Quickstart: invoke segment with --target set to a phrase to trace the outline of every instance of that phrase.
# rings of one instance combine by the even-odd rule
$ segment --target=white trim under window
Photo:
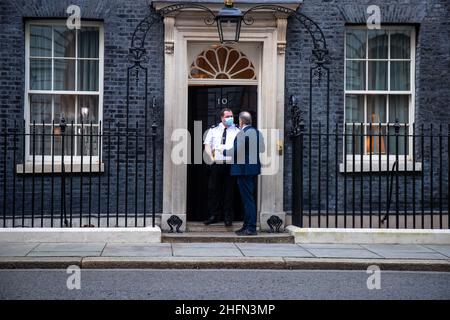
[[[80,30],[71,30],[66,27],[66,20],[28,20],[25,25],[25,82],[24,115],[27,135],[35,127],[39,141],[35,146],[34,152],[31,139],[26,139],[25,145],[27,165],[33,161],[33,151],[35,163],[62,163],[62,150],[50,136],[46,137],[45,134],[51,133],[53,128],[59,128],[59,117],[64,115],[67,123],[64,158],[65,163],[85,164],[92,162],[93,166],[100,163],[101,141],[97,136],[102,130],[101,125],[103,117],[103,86],[104,64],[104,34],[103,23],[82,21]],[[90,142],[91,132],[92,127],[92,155],[90,155],[91,146],[85,147]],[[83,128],[83,144],[81,142],[81,132]],[[69,133],[74,132],[73,140]],[[42,140],[44,140],[44,148],[42,149]]]
[[[361,159],[369,164],[371,156],[374,169],[385,170],[386,164],[379,166],[373,163],[380,161],[387,162],[387,153],[392,166],[395,160],[395,155],[388,151],[386,142],[376,137],[366,137],[372,127],[372,134],[376,135],[381,123],[382,132],[390,128],[392,134],[395,121],[392,114],[400,112],[400,135],[411,135],[414,121],[415,99],[415,68],[416,42],[415,28],[411,26],[384,26],[379,30],[370,30],[363,26],[347,26],[345,35],[344,54],[345,63],[344,72],[344,119],[347,133],[351,133],[354,127],[356,135],[364,134],[363,143],[351,141],[347,146],[347,153],[346,157],[349,171],[352,171],[353,151],[355,155],[355,162],[361,162]],[[403,144],[399,146],[399,162],[412,161],[412,137],[405,142],[403,136]],[[392,41],[394,36],[400,40],[396,52],[392,50],[393,46]],[[395,79],[394,68],[403,72]],[[360,171],[367,165],[354,167],[354,171]],[[350,52],[346,46],[357,44],[361,45],[352,47]],[[408,34],[409,36],[409,47],[405,46]],[[353,30],[352,40],[348,39],[349,35]],[[369,41],[374,41],[374,46],[370,47]],[[381,41],[381,45],[377,48],[377,41]],[[411,167],[403,165],[406,170]],[[342,152],[345,154],[345,144]],[[351,150],[354,145],[356,150]],[[358,110],[353,114],[354,109]],[[405,73],[409,71],[409,76]],[[344,140],[344,144],[349,142]]]

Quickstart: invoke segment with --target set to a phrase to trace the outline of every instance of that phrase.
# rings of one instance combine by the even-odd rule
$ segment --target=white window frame
[[[58,95],[76,95],[80,96],[93,95],[98,96],[98,118],[99,116],[98,132],[102,132],[103,122],[103,104],[104,82],[104,26],[102,22],[98,21],[81,21],[81,27],[99,27],[99,76],[98,91],[76,91],[53,90],[54,81],[53,80],[53,66],[52,69],[52,90],[30,90],[30,25],[57,26],[66,26],[66,20],[32,19],[34,20],[27,20],[25,24],[25,84],[24,107],[25,132],[29,138],[25,139],[25,160],[27,164],[33,163],[33,156],[30,152],[30,126],[32,125],[30,121],[30,95],[35,94]],[[74,164],[80,164],[83,160],[83,166],[93,164],[99,164],[101,160],[100,158],[103,142],[101,138],[98,148],[99,148],[99,155],[83,156],[64,156],[64,161],[66,165],[71,163],[72,160]],[[49,164],[53,162],[57,164],[62,163],[62,155],[44,155],[44,163]],[[74,61],[75,59],[75,90],[77,87],[77,82],[78,48],[76,45]],[[35,164],[42,163],[42,155],[36,155],[34,160]],[[54,57],[53,40],[52,40],[52,61]],[[89,58],[89,60],[94,60],[97,58]],[[89,140],[89,135],[84,136]],[[70,135],[65,137],[70,140]],[[54,126],[57,127],[56,121]],[[85,127],[90,126],[85,124]],[[54,116],[52,110],[52,117]]]
[[[404,61],[409,59],[391,59],[390,50],[391,50],[390,35],[388,38],[388,59],[369,59],[368,54],[369,47],[368,42],[368,31],[366,37],[366,57],[363,59],[347,59],[347,31],[353,29],[361,30],[363,29],[370,30],[363,25],[356,25],[354,26],[346,26],[344,38],[344,130],[347,126],[346,117],[346,99],[347,95],[360,95],[364,96],[364,134],[366,134],[370,124],[367,121],[367,95],[383,95],[388,97],[390,95],[409,95],[409,105],[408,116],[409,118],[407,134],[411,135],[413,132],[413,128],[415,117],[415,79],[416,47],[416,31],[415,27],[410,25],[398,26],[382,26],[380,30],[385,30],[389,31],[396,30],[407,30],[411,32],[410,45],[411,54],[410,61],[410,90],[406,91],[390,90],[390,80],[391,82],[390,71],[391,61]],[[347,61],[388,61],[388,90],[368,90],[369,75],[368,73],[369,63],[366,63],[365,82],[365,90],[347,90]],[[353,163],[353,157],[355,162],[361,162],[361,153],[349,154],[345,155],[345,147],[346,139],[344,138],[343,152],[347,163]],[[380,159],[380,154],[363,154],[362,159],[369,164],[371,158],[373,163],[378,163]],[[408,162],[413,161],[413,156],[412,152],[413,148],[412,139],[408,138],[408,153],[406,156]],[[386,162],[389,160],[390,166],[396,161],[396,155],[389,154],[389,159],[386,154],[381,154],[381,161]],[[399,156],[400,167],[401,169],[405,156],[402,152]],[[386,116],[389,120],[389,100],[387,97],[386,108]],[[388,123],[382,123],[382,128],[388,126]],[[372,124],[372,127],[376,129],[379,124]],[[355,124],[355,128],[361,126],[361,123]],[[374,171],[379,170],[377,166],[373,167]],[[346,167],[351,171],[351,164]],[[389,122],[392,128],[393,122]],[[360,146],[364,150],[365,146]]]

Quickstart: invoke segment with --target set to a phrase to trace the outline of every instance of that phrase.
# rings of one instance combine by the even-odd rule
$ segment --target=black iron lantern
[[[235,43],[239,41],[241,25],[243,15],[240,9],[233,7],[233,0],[225,0],[225,7],[221,9],[216,17],[216,20],[221,44],[222,43]]]

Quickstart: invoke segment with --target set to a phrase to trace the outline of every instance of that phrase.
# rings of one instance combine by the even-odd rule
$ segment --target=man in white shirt
[[[233,111],[228,108],[223,108],[220,113],[221,121],[218,125],[209,129],[204,141],[205,151],[211,158],[210,173],[208,189],[208,207],[209,217],[204,223],[207,225],[214,223],[219,222],[222,215],[226,226],[231,226],[233,219],[234,196],[235,178],[230,175],[230,164],[233,158],[229,156],[224,156],[219,152],[214,151],[232,148],[235,137],[240,130],[234,124]]]

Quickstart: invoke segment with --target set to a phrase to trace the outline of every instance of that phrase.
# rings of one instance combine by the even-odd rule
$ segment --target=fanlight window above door
[[[200,80],[207,79],[224,79],[247,80],[256,80],[256,73],[253,65],[246,55],[234,48],[229,46],[218,46],[217,48],[213,47],[204,51],[199,55],[197,57],[190,67],[189,79],[196,79]]]

